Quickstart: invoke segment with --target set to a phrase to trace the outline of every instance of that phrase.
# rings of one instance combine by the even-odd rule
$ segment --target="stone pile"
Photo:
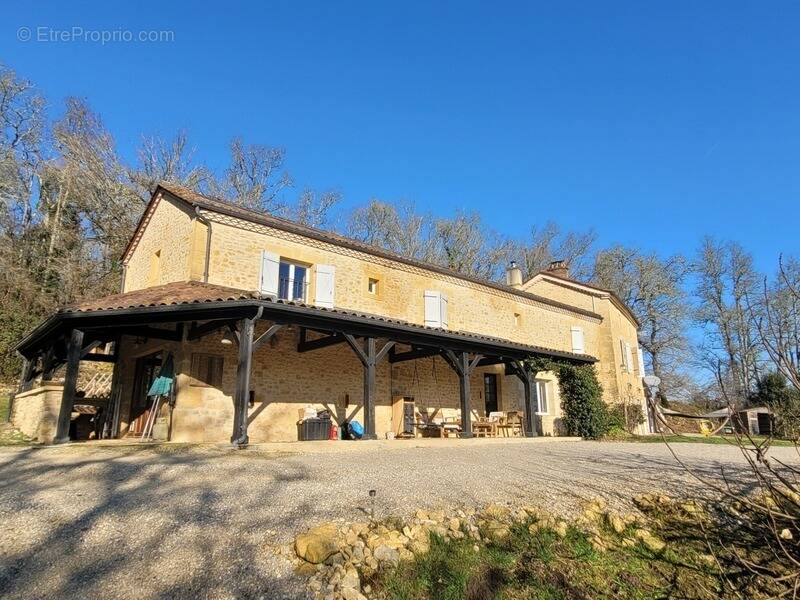
[[[432,533],[444,539],[471,539],[476,545],[487,542],[502,542],[510,536],[512,525],[529,522],[528,528],[533,534],[539,529],[551,529],[560,537],[568,536],[569,522],[535,506],[515,507],[493,503],[480,511],[469,508],[429,510],[417,510],[411,518],[404,521],[397,519],[375,522],[360,522],[348,524],[330,522],[317,525],[295,538],[294,551],[299,560],[298,569],[310,576],[308,586],[310,596],[316,600],[366,600],[372,591],[366,582],[382,569],[395,567],[402,561],[409,561],[428,552]],[[587,503],[581,516],[575,521],[575,525],[586,532],[594,549],[603,552],[616,545],[631,546],[640,542],[654,552],[662,552],[667,545],[646,528],[641,514],[620,515],[608,510],[603,500],[595,499]],[[643,504],[665,502],[661,496],[643,499]]]

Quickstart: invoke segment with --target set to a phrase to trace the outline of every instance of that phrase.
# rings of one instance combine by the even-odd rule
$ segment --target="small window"
[[[281,260],[279,265],[278,298],[285,300],[298,301],[305,302],[307,295],[308,279],[307,274],[308,268],[305,266]]]
[[[368,293],[373,295],[377,295],[379,282],[378,279],[370,278],[369,277],[367,289]]]
[[[160,249],[151,254],[148,276],[148,286],[158,286],[161,282],[161,251]]]
[[[520,326],[521,322],[521,315],[518,313],[514,313],[513,317],[514,322],[514,326],[516,327]]]
[[[548,414],[547,381],[536,380],[537,392],[537,414]]]
[[[222,383],[223,363],[223,357],[216,355],[197,353],[192,353],[191,369],[192,385],[196,386],[221,388]]]

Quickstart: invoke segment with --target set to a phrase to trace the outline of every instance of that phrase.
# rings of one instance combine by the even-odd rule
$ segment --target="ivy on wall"
[[[566,362],[550,359],[536,358],[528,361],[530,368],[535,372],[551,371],[556,374],[559,385],[563,423],[568,435],[591,439],[600,439],[608,430],[610,422],[608,409],[602,399],[602,387],[599,382],[594,364],[576,365]]]

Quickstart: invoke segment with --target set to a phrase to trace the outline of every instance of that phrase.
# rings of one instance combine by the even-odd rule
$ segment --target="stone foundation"
[[[42,443],[52,443],[55,438],[63,390],[63,386],[56,384],[48,384],[17,394],[14,398],[11,417],[12,425],[26,435]]]

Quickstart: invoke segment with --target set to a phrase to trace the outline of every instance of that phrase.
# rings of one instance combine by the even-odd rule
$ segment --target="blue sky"
[[[455,207],[480,210],[495,229],[522,237],[532,224],[554,220],[567,229],[596,229],[601,245],[634,244],[663,253],[692,252],[703,234],[740,240],[755,254],[758,267],[772,270],[779,253],[800,254],[797,229],[800,191],[800,83],[798,75],[800,4],[785,2],[473,3],[285,2],[165,3],[41,2],[7,4],[0,28],[0,59],[36,83],[52,102],[55,114],[67,95],[84,96],[102,116],[124,154],[131,158],[142,134],[188,130],[198,158],[215,168],[224,166],[229,138],[240,134],[248,142],[285,146],[290,170],[298,185],[342,190],[347,208],[377,196],[388,200],[407,199],[438,214],[450,214]],[[20,42],[19,27],[65,30],[171,30],[173,43]]]

